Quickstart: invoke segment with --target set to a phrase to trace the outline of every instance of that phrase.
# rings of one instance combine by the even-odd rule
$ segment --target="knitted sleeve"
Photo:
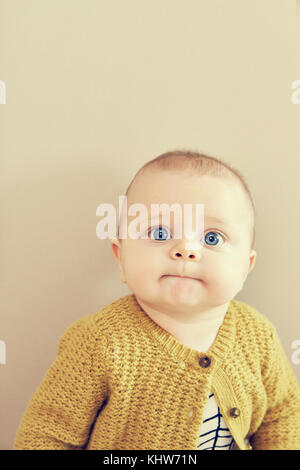
[[[99,408],[105,399],[106,395],[105,360],[106,342],[105,338],[95,338],[91,332],[84,316],[71,325],[64,333],[59,341],[57,357],[48,370],[42,382],[38,387],[31,398],[17,430],[13,450],[79,450],[83,449],[88,440],[92,424]]]
[[[265,381],[265,387],[267,396],[268,406],[262,423],[250,440],[253,449],[270,450],[300,450],[300,389],[295,375],[282,346],[275,327],[272,324],[272,331],[271,335],[272,341],[272,356]]]

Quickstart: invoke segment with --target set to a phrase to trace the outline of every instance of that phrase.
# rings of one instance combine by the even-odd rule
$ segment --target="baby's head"
[[[249,272],[253,269],[256,257],[254,248],[255,238],[255,207],[249,190],[241,174],[227,164],[213,157],[189,151],[173,151],[162,155],[146,163],[136,174],[126,191],[127,201],[127,211],[132,204],[140,203],[147,207],[149,217],[146,231],[150,238],[139,237],[135,240],[128,236],[122,239],[116,238],[111,241],[112,251],[119,265],[122,281],[126,283],[138,300],[157,310],[191,313],[205,311],[228,303],[241,290]],[[151,227],[151,204],[166,204],[170,206],[175,203],[179,204],[184,214],[184,204],[192,204],[192,220],[196,220],[196,205],[203,204],[204,210],[204,231],[200,234],[195,232],[192,240],[186,237],[183,227],[180,239],[174,237],[174,228],[172,223],[159,231],[157,224]],[[126,214],[127,228],[136,216]],[[194,225],[189,228],[194,232]]]

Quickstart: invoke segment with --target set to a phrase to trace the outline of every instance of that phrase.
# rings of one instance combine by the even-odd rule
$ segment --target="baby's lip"
[[[168,274],[161,277],[163,277],[171,276],[172,277],[187,278],[196,280],[201,281],[201,279],[195,277],[183,275],[172,274]]]

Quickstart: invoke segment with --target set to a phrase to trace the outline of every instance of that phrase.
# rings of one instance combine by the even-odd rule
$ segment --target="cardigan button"
[[[240,410],[237,408],[231,408],[229,412],[230,416],[234,418],[236,418],[240,416]]]
[[[207,356],[203,356],[205,357],[202,357],[199,361],[200,366],[204,368],[205,368],[209,367],[211,363],[211,359]]]

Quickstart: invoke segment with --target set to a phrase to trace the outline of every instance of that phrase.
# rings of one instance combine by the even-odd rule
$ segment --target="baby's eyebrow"
[[[204,217],[208,220],[215,222],[219,224],[221,224],[230,228],[231,224],[228,220],[224,220],[217,217],[211,216],[207,216],[209,217]]]
[[[223,226],[228,229],[230,230],[232,227],[232,223],[229,221],[225,219],[220,219],[219,217],[211,216],[206,216],[204,217],[207,222],[213,222]],[[140,221],[141,222],[148,222],[148,226],[150,224],[151,226],[151,222],[150,218],[145,218]],[[162,215],[163,214],[160,214],[160,220]],[[171,222],[172,225],[172,219],[170,222]]]
[[[214,216],[205,216],[205,219],[210,221],[215,222],[220,224],[225,225],[229,227],[231,226],[231,223],[227,220],[224,219],[224,220]],[[151,218],[145,218],[140,221],[141,222],[147,222],[145,221],[151,222]],[[161,214],[160,215],[161,217]]]

